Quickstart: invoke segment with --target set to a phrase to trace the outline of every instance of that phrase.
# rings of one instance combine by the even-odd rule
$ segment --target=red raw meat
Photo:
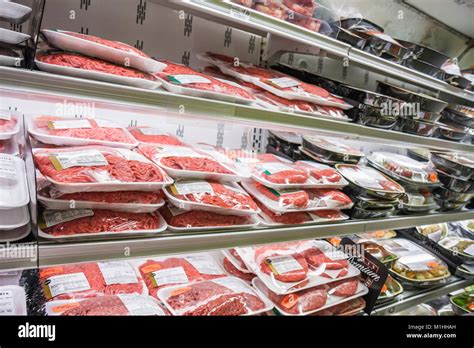
[[[296,190],[292,192],[282,192],[280,193],[263,185],[259,183],[255,183],[255,188],[261,193],[270,199],[279,202],[279,204],[285,207],[291,207],[302,208],[306,207],[309,201],[309,197],[308,193],[302,190]]]
[[[258,209],[257,204],[253,201],[251,197],[244,192],[232,189],[218,182],[209,182],[214,192],[212,193],[206,192],[206,193],[179,195],[174,195],[177,199],[211,205],[228,209],[248,210],[257,211]]]
[[[255,3],[255,9],[258,11],[279,19],[284,20],[288,17],[288,9],[279,2],[280,1],[274,0],[257,0]]]
[[[4,133],[13,131],[17,123],[17,120],[14,118],[9,119],[11,120],[5,120],[0,118],[0,133]]]
[[[234,257],[234,259],[238,261],[239,263],[240,268],[247,270],[249,270],[248,269],[243,260],[238,253],[235,248],[232,248],[228,250],[230,254]]]
[[[183,212],[173,216],[167,208],[160,209],[162,215],[170,226],[179,227],[211,227],[228,226],[247,225],[253,222],[247,217],[243,216],[225,215],[214,213],[215,212],[193,210],[191,211],[183,211]]]
[[[277,96],[266,91],[264,91],[256,96],[257,98],[270,103],[276,106],[281,107],[287,107],[294,110],[301,111],[309,112],[311,113],[315,111],[314,105],[306,101],[292,100],[287,99]]]
[[[332,168],[319,168],[307,163],[303,162],[296,162],[295,164],[305,169],[309,172],[311,176],[320,182],[338,183],[343,179],[337,170]]]
[[[125,316],[129,315],[129,311],[119,297],[115,296],[102,296],[84,300],[76,303],[72,306],[68,305],[69,309],[60,314],[62,316]]]
[[[309,177],[308,173],[304,170],[298,168],[290,163],[284,164],[289,168],[286,170],[282,170],[278,172],[272,174],[270,173],[266,173],[265,164],[259,165],[257,167],[259,175],[270,182],[278,184],[302,184],[306,182]]]
[[[346,206],[351,205],[352,201],[349,196],[340,191],[336,189],[319,188],[307,189],[311,199],[324,200],[330,200],[339,202],[341,206]]]
[[[81,192],[56,195],[54,198],[62,200],[68,200],[92,202],[109,203],[118,203],[141,204],[157,204],[163,202],[163,194],[160,192],[152,192],[130,191],[119,191],[115,192]]]
[[[107,284],[97,263],[83,263],[79,264],[72,264],[61,266],[56,266],[40,269],[39,276],[39,280],[42,288],[45,289],[47,285],[47,280],[54,276],[78,273],[84,273],[90,286],[90,289],[68,293],[60,294],[54,297],[55,300],[59,300],[79,298],[88,298],[103,295],[109,295],[131,293],[142,293],[143,289],[142,284],[137,277],[136,283],[120,284]],[[47,298],[47,300],[51,300],[52,298]]]
[[[331,270],[342,269],[348,267],[348,263],[347,259],[337,260],[333,260],[319,249],[315,247],[308,249],[303,252],[303,256],[304,256],[309,265],[316,268],[323,264],[326,264],[326,269]]]
[[[94,210],[94,215],[83,217],[69,221],[63,222],[44,229],[44,232],[56,236],[80,234],[92,233],[115,232],[121,232],[133,230],[153,230],[158,228],[160,224],[159,217],[151,213],[133,213],[104,210]]]
[[[223,262],[223,266],[226,271],[227,272],[231,275],[239,278],[246,281],[250,282],[256,275],[253,273],[246,273],[241,271],[234,266],[231,261],[230,261],[226,258],[224,258]]]
[[[301,14],[308,17],[312,17],[314,11],[317,6],[314,0],[283,0],[283,4],[295,12],[299,14]]]
[[[319,210],[315,211],[311,211],[311,214],[315,215],[320,218],[327,219],[331,219],[333,220],[342,218],[342,215],[340,211],[338,210]]]
[[[48,121],[56,121],[67,120],[63,118],[51,116],[39,116],[35,121],[36,126],[46,132],[48,135],[84,139],[98,140],[123,143],[132,144],[133,140],[119,127],[114,128],[112,127],[102,127],[93,119],[86,119],[90,124],[91,128],[81,128],[59,129],[48,129]]]
[[[262,210],[262,212],[266,215],[274,222],[282,224],[301,224],[306,222],[313,221],[310,215],[304,212],[294,212],[286,213],[278,215],[270,210],[256,199],[257,206]]]
[[[260,310],[265,309],[265,303],[256,295],[245,292],[235,292],[225,286],[209,281],[204,281],[187,286],[173,291],[167,301],[168,304],[177,311],[184,310],[183,316],[230,316],[243,315]]]
[[[93,71],[121,76],[125,77],[145,79],[155,81],[156,79],[151,75],[132,68],[122,66],[94,58],[74,53],[53,53],[49,54],[38,54],[37,58],[40,62],[67,67]]]
[[[133,127],[129,129],[130,133],[135,137],[135,139],[141,142],[158,144],[169,145],[174,145],[179,146],[184,144],[176,137],[168,134],[162,133],[164,134],[156,134],[151,135],[145,134],[140,130],[142,129],[153,128],[151,127]]]
[[[165,284],[158,286],[154,284],[152,279],[153,277],[152,272],[154,272],[166,269],[181,267],[186,275],[189,282],[193,282],[217,278],[224,277],[226,274],[206,274],[200,273],[196,267],[190,262],[183,257],[171,257],[160,261],[154,260],[148,260],[138,267],[141,275],[144,280],[149,291],[149,296],[157,297],[157,293],[159,289],[178,284],[174,283]]]
[[[101,44],[110,47],[115,48],[128,53],[132,53],[136,54],[140,56],[149,58],[149,56],[144,53],[136,48],[127,44],[121,42],[109,40],[89,35],[67,31],[64,31],[63,33],[83,39],[89,41]]]
[[[356,278],[352,278],[350,279],[346,279],[334,282],[329,284],[330,288],[332,288],[328,291],[333,295],[341,297],[348,297],[354,295],[357,291],[359,282]]]
[[[326,304],[328,295],[327,292],[327,286],[325,285],[298,291],[298,292],[285,295],[279,295],[267,289],[268,298],[284,311],[290,314],[303,314],[307,312],[315,310],[322,307]]]
[[[97,178],[93,174],[98,174],[101,176],[107,175],[116,180],[123,182],[162,182],[165,177],[158,167],[152,163],[144,162],[133,160],[128,160],[119,152],[113,148],[101,147],[71,147],[69,148],[47,149],[41,149],[34,153],[34,159],[37,167],[43,175],[62,183],[76,183],[97,182]],[[56,153],[63,152],[79,151],[82,150],[96,150],[100,151],[107,161],[108,165],[92,166],[78,166],[57,170],[51,161],[50,156]]]
[[[197,75],[207,79],[212,83],[193,83],[185,84],[184,87],[192,88],[214,92],[224,94],[230,95],[250,100],[254,100],[254,97],[244,89],[236,87],[216,79],[208,75],[199,72],[189,67],[182,65],[173,63],[169,61],[164,61],[162,62],[168,66],[162,71],[157,73],[156,75],[167,81],[171,83],[176,84],[173,80],[168,78],[171,75],[176,75],[180,74],[189,75]]]

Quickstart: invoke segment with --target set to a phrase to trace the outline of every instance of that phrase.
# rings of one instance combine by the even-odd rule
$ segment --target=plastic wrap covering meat
[[[116,295],[108,295],[85,299],[76,299],[51,301],[46,304],[46,311],[48,315],[53,316],[141,316],[159,316],[166,315],[166,311],[158,304],[156,300],[146,295],[132,294],[118,294]]]
[[[303,15],[308,17],[312,17],[313,13],[317,6],[317,3],[313,0],[283,0],[283,4],[295,12]]]
[[[349,184],[342,176],[337,170],[329,166],[319,163],[311,161],[298,161],[294,163],[308,171],[311,176],[319,183],[321,188],[327,187],[328,188],[341,188]]]
[[[106,295],[127,294],[135,293],[142,294],[145,288],[141,280],[136,274],[131,265],[125,261],[111,261],[107,262],[72,264],[60,266],[56,266],[40,269],[39,283],[44,292],[45,301],[81,298],[87,298]]]
[[[271,109],[273,108],[291,112],[298,112],[315,113],[316,106],[308,102],[297,100],[291,100],[280,97],[265,91],[264,92],[256,94],[255,97],[260,105],[264,106]]]
[[[20,125],[18,115],[9,110],[0,110],[0,140],[8,139],[18,133],[20,129]]]
[[[309,200],[309,196],[307,192],[303,190],[294,189],[286,190],[278,190],[266,187],[260,183],[255,182],[248,185],[253,185],[254,188],[265,197],[277,203],[279,207],[286,208],[304,208],[308,206]],[[257,197],[261,200],[261,197]]]
[[[174,206],[186,210],[202,210],[231,215],[251,215],[259,213],[259,209],[251,197],[236,185],[225,184],[217,182],[196,180],[192,181],[179,181],[170,187],[164,190],[167,197]]]
[[[334,210],[335,209],[348,209],[352,207],[353,203],[350,197],[345,194],[337,189],[325,188],[313,188],[307,190],[310,200],[310,204],[314,209],[319,208]]]
[[[141,191],[150,191],[159,189],[173,181],[156,165],[137,153],[129,150],[105,147],[88,146],[86,147],[75,147],[55,149],[33,149],[35,165],[45,177],[62,191],[67,193],[89,191],[119,191],[134,188]]]
[[[174,315],[199,316],[224,316],[251,315],[261,313],[269,310],[273,307],[266,299],[260,298],[254,290],[242,280],[232,277],[224,278],[200,282],[183,286],[161,289],[159,292],[159,297]]]
[[[267,294],[269,299],[276,304],[278,304],[278,308],[287,313],[292,314],[304,314],[321,308],[326,304],[328,297],[328,292],[327,294],[328,286],[326,285],[320,286],[285,295],[279,295],[267,289]]]
[[[158,232],[164,229],[163,223],[160,215],[155,213],[133,213],[108,210],[77,209],[75,210],[68,210],[58,211],[44,210],[39,224],[41,235],[47,237],[48,235],[56,237],[62,236],[87,235],[99,235],[104,233],[111,234],[118,234],[148,232]]]
[[[149,295],[156,297],[159,289],[170,286],[224,277],[225,273],[214,260],[212,257],[204,253],[197,253],[196,254],[169,256],[171,257],[160,257],[133,261],[133,264],[143,278],[149,291]]]
[[[269,209],[263,204],[256,200],[256,202],[262,213],[261,214],[265,220],[271,223],[290,225],[308,223],[313,222],[313,220],[308,212],[296,212],[282,213],[278,214],[274,212]]]
[[[88,119],[90,118],[73,119],[51,116],[40,116],[33,119],[30,125],[29,130],[30,134],[36,139],[43,143],[61,146],[101,145],[127,148],[131,149],[139,144],[128,131],[126,128],[107,120],[101,119]]]
[[[225,270],[229,275],[234,276],[248,282],[251,282],[254,277],[256,277],[255,273],[243,272],[236,267],[228,258],[224,258],[223,261],[223,266]]]
[[[165,133],[158,128],[151,127],[145,126],[138,127],[130,127],[129,131],[133,136],[138,142],[166,145],[171,145],[180,146],[184,144],[176,137],[172,135]]]

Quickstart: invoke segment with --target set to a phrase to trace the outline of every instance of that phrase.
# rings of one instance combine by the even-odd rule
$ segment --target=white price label
[[[245,21],[249,21],[250,19],[250,11],[246,9],[239,8],[234,6],[233,5],[230,9],[230,16],[237,19]]]
[[[53,130],[70,129],[91,128],[93,127],[91,125],[88,119],[79,119],[77,120],[66,120],[52,121],[48,122],[48,127]]]
[[[108,161],[100,151],[96,150],[84,150],[86,151],[63,152],[53,154],[49,157],[56,170],[61,170],[66,169],[71,167],[92,166],[103,166],[108,165]]]
[[[219,275],[223,274],[216,263],[215,263],[213,259],[206,255],[194,255],[190,256],[186,256],[185,259],[189,262],[197,269],[199,273],[203,274],[214,275]]]
[[[139,282],[134,271],[132,267],[125,261],[111,261],[109,262],[99,262],[98,265],[102,274],[107,285],[118,284],[134,284]]]
[[[277,274],[284,274],[289,272],[303,270],[303,268],[299,262],[295,258],[290,255],[285,255],[283,256],[276,256],[267,258],[265,261],[273,271]]]
[[[51,211],[47,210],[43,211],[43,218],[45,227],[49,227],[65,222],[70,221],[84,217],[93,216],[94,214],[93,210],[87,209],[79,209],[75,210]]]
[[[213,188],[212,188],[211,184],[205,181],[194,181],[192,182],[179,182],[175,183],[172,187],[175,194],[179,195],[194,194],[202,194],[206,193],[213,194],[214,192]]]
[[[189,282],[189,280],[183,268],[184,267],[176,267],[172,268],[169,268],[155,271],[150,273],[150,274],[154,281],[157,287],[160,286],[172,284],[184,284]]]
[[[155,156],[154,155],[155,158],[174,157],[187,157],[199,158],[203,158],[207,157],[199,153],[193,149],[189,147],[171,146],[167,147],[157,147],[157,152]]]
[[[268,81],[272,84],[280,88],[285,88],[294,87],[300,85],[300,83],[299,81],[289,77],[284,77],[280,78],[276,78],[270,79]]]
[[[9,290],[4,290],[0,291],[0,316],[3,315],[14,315],[15,313],[15,309],[13,297],[13,291]]]
[[[203,76],[199,75],[185,74],[178,74],[176,75],[167,75],[168,80],[175,83],[182,84],[188,84],[199,83],[210,84],[211,80],[208,79]]]
[[[47,286],[51,295],[51,297],[55,297],[59,295],[63,294],[88,290],[91,288],[87,278],[84,273],[80,272],[78,273],[74,273],[62,275],[53,276],[49,278],[45,281],[45,286]]]
[[[159,315],[165,315],[165,314],[161,307],[155,302],[150,298],[145,297],[137,294],[118,294],[118,296],[127,309],[130,315],[142,316]]]
[[[18,174],[16,168],[16,159],[14,156],[4,155],[0,155],[0,180],[5,179],[9,181],[16,181],[18,176]]]

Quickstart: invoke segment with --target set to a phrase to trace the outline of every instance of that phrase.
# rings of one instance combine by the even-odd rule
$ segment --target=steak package
[[[234,277],[226,277],[217,279],[203,281],[195,283],[170,287],[158,290],[158,297],[166,306],[173,315],[198,316],[226,316],[253,315],[265,312],[271,310],[273,306],[270,301],[260,296],[246,283],[242,280]]]
[[[72,264],[60,266],[56,266],[40,269],[39,278],[40,286],[44,290],[45,301],[96,297],[98,296],[124,294],[129,294],[133,293],[142,294],[146,293],[146,289],[141,279],[136,274],[131,265],[125,261],[109,261],[105,262]]]
[[[47,315],[52,316],[142,316],[160,316],[167,315],[166,311],[163,309],[155,299],[149,296],[132,293],[133,294],[118,294],[82,299],[58,300],[47,302],[45,308]]]
[[[321,285],[309,288],[288,294],[277,294],[265,286],[262,280],[255,278],[252,283],[257,290],[271,300],[281,314],[293,316],[309,315],[320,312],[326,315],[326,310],[332,308],[337,305],[341,305],[361,296],[367,294],[368,290],[357,278],[351,278],[342,280],[328,284]],[[330,315],[336,314],[338,310],[334,310],[327,314]]]
[[[102,209],[135,213],[152,213],[164,205],[163,195],[162,191],[152,192],[130,191],[100,192],[86,192],[64,193],[57,189],[53,185],[50,185],[40,190],[37,195],[38,199],[46,209],[53,210],[86,209]]]
[[[168,205],[159,210],[166,221],[170,230],[178,232],[184,231],[219,230],[227,229],[250,228],[255,226],[259,223],[254,217],[248,216],[224,215],[209,211],[193,210],[186,210],[180,209],[172,205]]]
[[[320,184],[319,188],[343,188],[349,184],[343,177],[336,169],[324,164],[311,161],[298,161],[294,163],[303,169],[307,170],[310,176],[314,179]]]
[[[345,254],[337,250],[326,241],[304,241],[286,242],[259,246],[236,248],[238,253],[248,268],[257,275],[268,288],[277,294],[286,294],[348,278],[360,275],[360,271],[349,263]]]
[[[129,127],[128,130],[136,140],[142,143],[147,143],[165,145],[173,145],[178,146],[185,145],[177,137],[164,132],[158,128],[151,127],[147,126],[138,126],[136,127]]]
[[[165,69],[155,75],[160,78],[163,83],[164,88],[174,93],[184,94],[197,97],[212,98],[221,100],[234,101],[246,103],[251,103],[255,98],[246,90],[235,85],[225,82],[181,64],[176,64],[169,61],[161,62],[166,65]]]
[[[139,152],[152,161],[164,169],[168,174],[174,178],[203,179],[219,180],[224,181],[239,181],[247,177],[238,171],[230,162],[225,163],[220,161],[204,150],[193,148],[188,146],[146,145],[140,145]]]
[[[156,165],[138,153],[125,149],[96,146],[85,146],[81,147],[75,147],[52,149],[33,149],[34,162],[38,170],[61,191],[66,193],[98,191],[122,191],[127,190],[154,191],[172,183],[171,179]]]
[[[18,115],[9,110],[0,110],[0,140],[4,140],[10,138],[19,132],[20,128],[20,124],[19,122]]]
[[[96,236],[109,236],[137,234],[151,234],[160,232],[166,229],[166,224],[162,217],[157,213],[135,213],[107,210],[77,209],[54,211],[56,210],[43,210],[39,220],[39,236],[50,239],[71,237],[72,238]]]
[[[121,147],[131,149],[139,144],[128,131],[125,127],[120,126],[111,121],[102,119],[76,118],[67,118],[51,116],[40,116],[33,119],[29,126],[29,132],[34,138],[43,143],[61,146],[101,145],[115,147]]]
[[[172,205],[185,210],[198,210],[209,211],[221,214],[245,216],[257,214],[261,211],[249,195],[235,184],[228,184],[211,181],[197,180],[176,181],[173,185],[164,190],[165,194]]]
[[[226,276],[224,272],[216,262],[213,257],[206,253],[196,253],[192,254],[157,257],[132,261],[135,268],[144,280],[151,296],[156,297],[158,291],[162,288],[180,284],[186,284],[199,281],[223,277]]]

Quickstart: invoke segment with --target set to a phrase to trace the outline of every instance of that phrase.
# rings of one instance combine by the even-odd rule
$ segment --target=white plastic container
[[[29,39],[30,35],[15,31],[2,28],[0,28],[0,42],[13,45],[17,45]]]
[[[28,223],[24,225],[13,229],[7,230],[0,230],[0,243],[11,242],[13,242],[21,240],[29,235],[31,231],[31,228],[30,223]]]
[[[77,129],[84,128],[89,129],[94,126],[90,123],[95,121],[100,128],[115,128],[121,131],[125,137],[130,141],[128,142],[110,141],[76,137],[57,135],[50,134],[51,130],[47,127],[39,127],[35,124],[36,120],[30,120],[28,127],[28,131],[34,138],[43,143],[61,146],[74,146],[99,145],[131,149],[135,148],[139,144],[126,128],[108,120],[98,119],[91,120],[87,119],[72,119],[62,118],[48,122],[53,128],[56,123],[60,129]]]
[[[320,224],[336,222],[343,221],[349,219],[349,216],[339,211],[339,217],[334,219],[335,218],[323,218],[309,212],[306,213],[309,215],[310,220],[302,223],[299,225],[316,224]],[[282,226],[289,225],[274,221],[271,217],[263,212],[260,212],[259,216],[260,218],[260,224],[267,226]]]
[[[22,287],[15,285],[7,285],[5,286],[0,286],[0,316],[12,316],[10,315],[27,316],[26,298],[25,291]]]
[[[14,2],[6,1],[8,0],[3,0],[0,9],[0,20],[18,24],[23,22],[27,20],[32,10],[31,8]]]
[[[0,231],[5,230],[13,230],[24,226],[28,224],[30,220],[29,210],[27,205],[15,208],[7,209],[0,209]]]
[[[2,214],[2,210],[10,210],[23,207],[27,205],[29,201],[28,187],[26,173],[25,163],[19,158],[15,156],[6,154],[0,154],[0,214]]]

